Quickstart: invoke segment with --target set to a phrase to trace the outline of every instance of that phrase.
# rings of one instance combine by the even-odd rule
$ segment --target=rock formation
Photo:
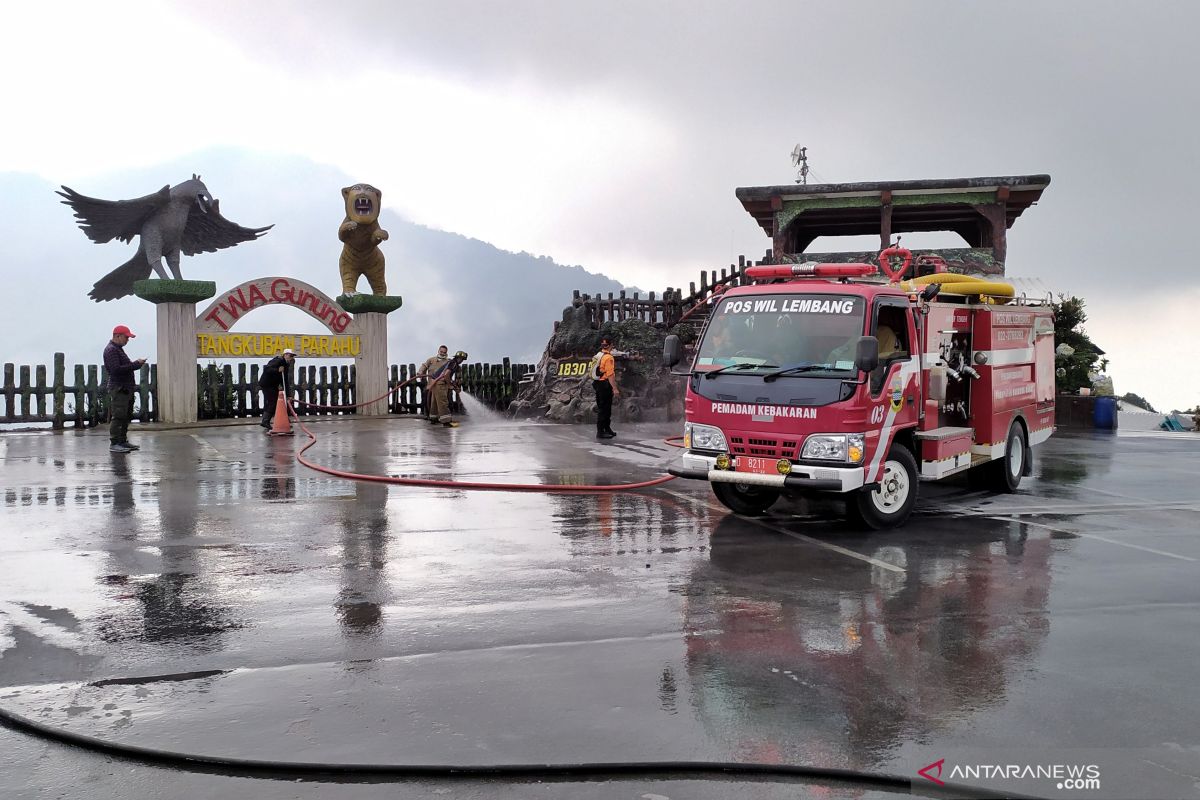
[[[631,356],[617,359],[617,377],[622,394],[613,408],[614,423],[683,420],[684,379],[672,375],[661,363],[663,344],[668,331],[637,319],[606,323],[599,329],[593,327],[591,313],[583,300],[577,300],[563,311],[563,317],[540,360],[532,381],[522,385],[509,410],[512,416],[541,418],[557,422],[582,423],[595,421],[595,398],[590,375],[590,362],[599,351],[599,342],[603,335],[611,335],[616,349],[628,352]],[[691,329],[670,331],[685,337],[695,336]]]

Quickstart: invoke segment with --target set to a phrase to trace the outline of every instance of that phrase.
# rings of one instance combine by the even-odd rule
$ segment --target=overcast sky
[[[1118,392],[1137,391],[1166,407],[1200,404],[1200,376],[1190,322],[1200,301],[1200,280],[1190,248],[1195,206],[1198,51],[1193,40],[1200,12],[1196,3],[756,2],[309,2],[210,0],[198,4],[101,3],[6,4],[0,41],[6,124],[0,132],[0,171],[23,171],[82,188],[89,177],[156,163],[218,144],[300,154],[379,185],[389,207],[421,223],[584,266],[649,290],[688,283],[701,268],[718,268],[742,253],[759,258],[770,242],[734,199],[734,187],[789,183],[794,177],[788,154],[796,143],[807,145],[815,180],[838,182],[1049,172],[1053,185],[1010,231],[1008,271],[1087,298],[1093,337],[1112,355]],[[912,237],[911,245],[955,242]]]

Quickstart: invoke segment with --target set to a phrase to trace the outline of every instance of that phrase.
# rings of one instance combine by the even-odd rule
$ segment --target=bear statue
[[[387,295],[384,271],[385,259],[378,245],[389,238],[387,231],[380,227],[378,221],[380,210],[381,192],[373,186],[361,183],[341,189],[344,200],[346,217],[338,230],[338,239],[344,243],[339,263],[343,295],[355,296],[359,277],[365,275],[374,295]]]

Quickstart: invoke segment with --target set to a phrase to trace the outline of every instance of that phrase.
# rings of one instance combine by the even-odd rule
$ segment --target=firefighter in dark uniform
[[[295,358],[294,352],[290,348],[284,350],[282,354],[274,357],[268,362],[259,381],[259,386],[263,393],[263,416],[260,424],[268,433],[271,429],[277,404],[278,394],[282,387],[287,396],[294,385],[290,370]]]

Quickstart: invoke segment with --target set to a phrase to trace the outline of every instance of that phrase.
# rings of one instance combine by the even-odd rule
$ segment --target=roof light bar
[[[863,277],[878,273],[878,266],[862,263],[832,264],[807,262],[809,263],[789,265],[764,265],[745,268],[744,274],[752,279],[793,278],[804,277],[827,278]]]

